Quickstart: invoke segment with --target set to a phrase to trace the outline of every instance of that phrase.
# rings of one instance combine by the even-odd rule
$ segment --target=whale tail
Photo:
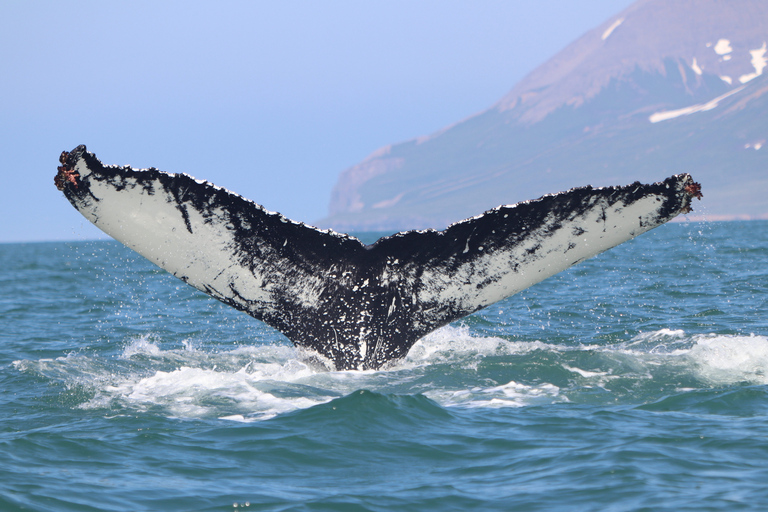
[[[687,174],[673,176],[660,183],[598,188],[582,187],[509,206],[501,206],[443,229],[396,233],[367,246],[351,236],[298,223],[227,190],[184,174],[169,174],[153,168],[138,171],[128,167],[105,166],[82,145],[62,155],[55,182],[75,208],[101,230],[195,288],[278,329],[295,344],[313,350],[334,369],[376,369],[405,356],[415,342],[429,332],[520,291],[583,260],[600,253],[691,210],[692,198],[701,197],[700,186]]]

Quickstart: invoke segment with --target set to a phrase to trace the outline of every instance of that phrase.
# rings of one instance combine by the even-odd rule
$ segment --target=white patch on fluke
[[[441,269],[423,268],[422,280],[440,285],[421,288],[418,301],[422,303],[454,303],[467,310],[476,310],[510,296],[568,268],[575,264],[632,238],[650,228],[643,229],[638,220],[646,217],[661,204],[655,196],[646,196],[630,204],[610,204],[602,198],[594,198],[588,208],[578,216],[564,220],[552,214],[521,243],[507,246],[490,253],[483,252],[469,263],[458,266],[452,273],[446,273]],[[577,238],[573,233],[582,233]]]
[[[206,289],[216,298],[226,297],[249,310],[255,302],[261,308],[273,307],[276,302],[268,273],[260,273],[258,265],[252,269],[232,257],[237,245],[228,212],[216,207],[203,213],[184,200],[180,203],[186,213],[186,219],[178,207],[177,199],[168,191],[157,183],[151,193],[133,177],[123,177],[124,188],[117,188],[107,181],[93,179],[89,181],[90,192],[96,199],[80,210],[84,216],[103,231],[160,267],[199,289]],[[294,299],[308,305],[316,304],[325,286],[324,277],[306,274],[302,278],[301,286],[294,287]],[[85,179],[91,172],[81,159],[75,168]],[[274,251],[271,247],[258,247],[264,257],[271,257]]]

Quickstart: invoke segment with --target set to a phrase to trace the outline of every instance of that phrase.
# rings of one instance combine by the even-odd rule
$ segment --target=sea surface
[[[402,362],[387,371],[325,372],[312,368],[282,334],[194,290],[114,241],[0,244],[0,510],[67,511],[468,511],[647,511],[768,510],[768,221],[725,222],[667,224],[420,340]]]

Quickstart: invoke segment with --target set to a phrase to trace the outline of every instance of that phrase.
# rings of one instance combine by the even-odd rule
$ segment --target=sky
[[[4,0],[0,5],[0,221],[0,243],[106,238],[72,208],[53,183],[60,152],[84,143],[103,163],[187,173],[223,186],[297,221],[312,222],[326,216],[331,192],[339,173],[381,147],[431,133],[492,106],[524,76],[582,34],[633,3],[629,0],[456,1],[452,0],[316,1],[62,1]]]

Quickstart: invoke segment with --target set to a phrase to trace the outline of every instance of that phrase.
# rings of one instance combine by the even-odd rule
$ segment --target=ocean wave
[[[719,334],[715,333],[688,335],[682,330],[661,329],[657,331],[640,334],[628,343],[606,349],[635,356],[640,362],[651,365],[683,366],[688,372],[709,385],[727,385],[740,383],[759,384],[768,384],[768,337],[755,335]]]
[[[725,335],[714,335],[695,336],[696,343],[690,350],[687,356],[694,364],[695,370],[700,377],[714,385],[731,384],[743,382],[753,384],[768,384],[768,337],[752,335],[747,336]]]
[[[77,352],[54,359],[25,360],[13,362],[18,371],[30,372],[78,392],[75,407],[88,410],[104,410],[111,414],[143,412],[183,418],[217,418],[236,421],[259,421],[297,410],[324,404],[363,389],[385,394],[424,395],[444,407],[492,408],[618,400],[644,403],[658,399],[671,389],[676,392],[743,383],[768,385],[768,338],[756,335],[689,334],[677,329],[665,329],[639,334],[628,341],[607,345],[585,344],[558,345],[539,340],[513,341],[499,337],[475,335],[464,325],[444,327],[419,341],[403,361],[385,370],[330,372],[311,366],[305,352],[285,344],[241,346],[226,350],[206,348],[187,340],[180,346],[165,348],[159,336],[145,335],[130,339],[116,356]]]
[[[490,336],[480,336],[472,334],[468,326],[460,324],[446,326],[431,333],[418,341],[411,349],[405,359],[405,364],[461,363],[484,357],[523,354],[535,351],[550,351],[557,352],[568,349],[564,346],[546,343],[538,340],[528,341],[511,341],[500,337]]]

